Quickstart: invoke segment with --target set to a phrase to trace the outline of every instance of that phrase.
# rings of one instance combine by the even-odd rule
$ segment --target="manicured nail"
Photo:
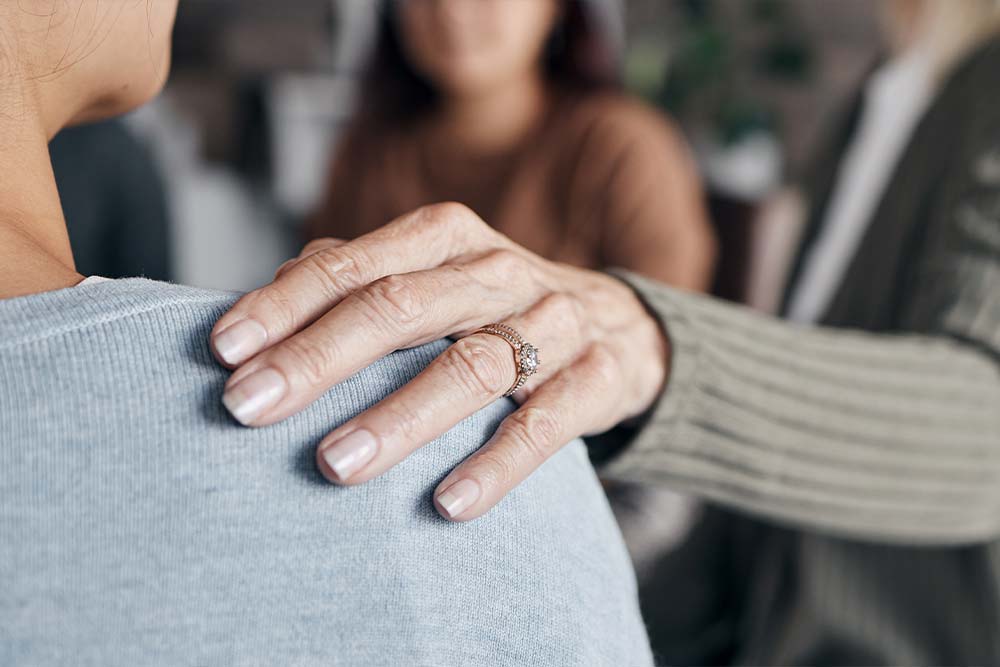
[[[368,431],[364,429],[358,429],[327,446],[322,452],[323,459],[341,483],[346,481],[354,474],[372,460],[377,452],[377,442],[374,436]]]
[[[252,319],[243,319],[219,332],[213,339],[214,348],[221,359],[231,365],[239,364],[253,356],[263,348],[267,341],[267,331],[260,323]]]
[[[437,496],[437,501],[447,518],[452,519],[465,510],[478,500],[481,492],[478,483],[470,479],[464,479],[453,484]]]
[[[222,402],[236,420],[246,425],[274,406],[283,398],[287,391],[287,384],[283,375],[272,368],[265,368],[251,374],[223,393]]]

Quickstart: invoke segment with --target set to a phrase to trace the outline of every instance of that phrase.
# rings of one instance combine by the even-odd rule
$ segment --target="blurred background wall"
[[[330,149],[351,109],[353,91],[370,37],[375,2],[363,0],[187,0],[180,4],[174,41],[174,68],[164,93],[155,103],[128,116],[123,127],[137,143],[103,159],[113,164],[148,162],[146,181],[160,179],[165,233],[160,241],[151,232],[143,245],[130,240],[117,254],[148,253],[148,259],[139,262],[149,275],[207,287],[244,290],[268,281],[277,265],[299,248],[298,225],[315,203],[325,178]],[[710,192],[712,214],[724,248],[715,292],[734,299],[749,300],[747,264],[760,235],[775,225],[767,219],[788,220],[771,207],[784,185],[800,177],[821,132],[881,51],[876,21],[880,3],[869,0],[626,0],[624,77],[630,90],[675,115],[693,145]],[[87,272],[119,270],[96,256],[77,260]],[[65,198],[70,228],[85,224],[82,206]],[[60,177],[60,188],[72,189],[79,165]]]

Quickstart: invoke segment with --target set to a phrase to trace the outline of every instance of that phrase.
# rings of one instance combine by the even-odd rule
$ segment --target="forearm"
[[[607,474],[658,481],[746,511],[786,522],[849,536],[899,542],[950,543],[978,540],[1000,533],[1000,371],[994,356],[955,340],[928,336],[876,335],[792,326],[731,305],[666,288],[633,275],[623,274],[661,319],[672,343],[672,370],[666,393],[635,442],[607,467]]]

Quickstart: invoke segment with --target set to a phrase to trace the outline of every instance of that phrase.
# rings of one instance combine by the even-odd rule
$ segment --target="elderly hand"
[[[435,490],[435,504],[444,517],[461,522],[484,514],[558,449],[582,434],[598,433],[646,410],[658,396],[667,375],[669,354],[665,335],[628,286],[609,275],[545,261],[493,230],[465,206],[449,203],[422,208],[352,242],[327,239],[311,242],[298,257],[282,266],[272,284],[244,295],[217,323],[211,335],[214,352],[228,367],[238,367],[226,384],[223,401],[238,421],[255,427],[280,421],[305,407],[334,385],[392,351],[452,335],[459,339],[406,386],[330,433],[319,445],[316,461],[325,477],[338,484],[359,484],[371,479],[508,391],[521,376],[514,344],[497,335],[476,331],[495,321],[509,326],[540,350],[540,366],[512,396],[521,406],[504,420],[489,442],[450,473]]]

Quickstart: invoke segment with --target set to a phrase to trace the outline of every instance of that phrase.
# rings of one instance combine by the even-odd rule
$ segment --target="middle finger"
[[[523,309],[541,296],[541,288],[519,264],[516,270],[509,270],[516,259],[504,251],[498,251],[463,265],[453,265],[380,279],[349,296],[305,330],[267,350],[239,368],[226,383],[223,402],[237,420],[248,425],[265,425],[279,421],[304,408],[329,388],[394,350],[423,343],[475,326],[484,321],[497,320]]]
[[[454,343],[410,382],[365,412],[339,427],[324,439],[317,452],[317,466],[328,480],[342,484],[358,484],[376,477],[398,463],[415,450],[440,436],[459,422],[492,402],[508,390],[517,378],[517,358],[510,344],[498,336],[484,333],[474,333]],[[519,395],[528,395],[574,359],[582,351],[584,339],[559,323],[566,321],[562,305],[555,299],[546,299],[524,315],[508,319],[506,323],[544,351],[544,360]]]

